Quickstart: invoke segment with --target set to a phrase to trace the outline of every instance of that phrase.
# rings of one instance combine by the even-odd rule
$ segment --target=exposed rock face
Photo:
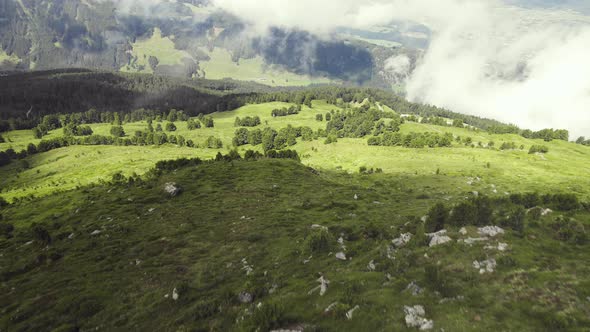
[[[408,306],[404,307],[406,325],[409,327],[416,327],[422,330],[429,330],[433,328],[433,321],[425,318],[425,311],[422,305],[416,305],[412,307]]]
[[[494,237],[497,235],[506,233],[505,232],[502,228],[501,228],[497,226],[484,226],[486,227],[478,228],[478,234],[483,236]]]
[[[174,197],[181,193],[182,189],[175,183],[171,182],[165,184],[164,189],[165,192],[172,197]]]
[[[405,234],[401,234],[400,237],[396,238],[397,239],[392,240],[393,245],[398,248],[405,246],[411,240],[412,236],[412,234],[410,233],[403,233]]]

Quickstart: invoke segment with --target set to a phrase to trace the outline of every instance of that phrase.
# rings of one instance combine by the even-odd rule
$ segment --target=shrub
[[[587,243],[588,237],[584,225],[580,222],[566,217],[560,216],[550,225],[554,229],[556,238],[561,241],[574,243],[581,245]]]
[[[555,208],[562,211],[570,211],[578,209],[580,206],[579,200],[575,194],[555,194],[551,196],[551,200]]]
[[[313,253],[320,252],[328,252],[332,246],[333,239],[331,235],[328,230],[324,228],[313,230],[306,240],[306,247],[309,251]]]
[[[454,207],[451,214],[449,219],[449,223],[455,226],[459,227],[473,224],[477,217],[477,210],[475,205],[471,202],[462,202]]]
[[[125,132],[122,126],[112,126],[110,130],[111,135],[115,137],[123,137],[125,136]]]
[[[177,130],[177,129],[176,125],[172,122],[167,122],[165,126],[165,130],[169,132],[173,132]]]
[[[12,224],[0,222],[0,235],[5,237],[8,238],[12,236],[12,232],[14,231],[14,227]]]
[[[526,211],[524,207],[519,205],[513,208],[505,221],[504,226],[512,228],[515,231],[519,233],[524,233]]]
[[[34,240],[43,245],[47,245],[51,244],[52,240],[50,234],[46,228],[41,225],[37,224],[33,224],[31,227],[31,234]]]
[[[425,279],[426,283],[431,289],[440,293],[444,297],[454,297],[458,294],[459,288],[457,284],[453,280],[447,272],[441,270],[443,269],[440,266],[435,264],[425,266]]]
[[[547,153],[549,152],[549,148],[547,146],[541,145],[533,145],[529,150],[529,154],[542,153]]]
[[[286,313],[285,309],[283,305],[279,303],[266,303],[254,309],[254,311],[249,319],[245,321],[246,330],[267,331],[274,329],[279,328],[286,322]]]
[[[425,225],[426,231],[430,233],[432,232],[436,232],[440,230],[444,229],[446,221],[447,221],[449,213],[448,209],[442,203],[438,203],[432,207],[429,211],[427,217],[428,217]]]

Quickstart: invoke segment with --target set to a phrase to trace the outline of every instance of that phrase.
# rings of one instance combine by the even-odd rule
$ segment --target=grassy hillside
[[[446,227],[453,241],[431,248],[425,244],[419,219],[444,193],[417,200],[416,193],[429,191],[441,179],[435,175],[424,175],[418,178],[377,174],[371,176],[351,175],[330,171],[318,173],[289,159],[209,163],[180,169],[132,184],[108,184],[89,187],[3,208],[4,222],[15,226],[9,237],[0,236],[0,329],[5,330],[68,331],[79,330],[170,330],[266,331],[279,328],[318,331],[412,331],[406,328],[404,306],[423,305],[436,330],[457,331],[528,331],[557,330],[582,331],[590,328],[588,298],[590,291],[588,246],[558,240],[552,223],[560,211],[535,220],[529,214],[523,234],[507,230],[505,234],[470,245],[456,241],[478,236],[476,227],[468,226],[465,236],[452,226]],[[498,263],[494,272],[480,274],[472,262],[494,258]],[[395,248],[390,240],[408,232],[416,235],[405,247]],[[171,198],[162,189],[170,181],[184,188],[181,194]],[[324,295],[318,293],[320,275],[330,282]],[[580,220],[589,220],[587,211],[568,214]],[[499,209],[493,223],[500,223],[504,213]],[[336,252],[346,253],[346,261],[335,258]],[[494,248],[500,243],[508,244],[505,252]],[[241,303],[248,293],[253,302]],[[358,305],[350,318],[345,315]]]
[[[517,191],[539,191],[572,192],[584,198],[590,197],[590,178],[580,175],[590,172],[590,148],[562,141],[544,142],[540,140],[529,140],[517,135],[495,135],[482,131],[408,122],[401,126],[401,133],[420,132],[451,133],[456,137],[471,137],[475,145],[479,142],[486,146],[492,140],[497,148],[504,142],[514,142],[519,149],[502,151],[498,149],[472,148],[456,142],[449,148],[433,148],[413,149],[401,147],[388,147],[368,146],[366,139],[342,139],[332,144],[324,144],[323,138],[309,142],[299,141],[292,148],[298,151],[304,164],[323,170],[341,170],[351,173],[357,173],[360,167],[381,168],[386,174],[400,175],[420,181],[426,176],[438,174],[427,193],[446,192],[448,196],[455,197],[474,191],[495,195],[503,195]],[[122,171],[125,175],[146,173],[158,160],[185,157],[211,158],[219,151],[208,149],[179,147],[169,144],[158,147],[101,147],[79,146],[56,150],[30,157],[0,169],[2,194],[8,200],[29,195],[42,196],[57,190],[67,190],[101,180],[109,180],[115,172]],[[292,106],[286,103],[269,103],[248,105],[231,112],[213,113],[215,127],[189,131],[185,122],[175,122],[178,130],[172,133],[201,144],[210,136],[219,137],[223,142],[223,151],[230,150],[235,130],[234,121],[236,117],[259,116],[262,124],[258,128],[271,127],[277,129],[289,126],[308,126],[314,130],[325,128],[326,122],[315,120],[316,115],[340,109],[323,101],[313,101],[313,109],[304,106],[301,113],[284,117],[271,117],[272,109]],[[0,143],[0,151],[10,148],[20,151],[30,143],[38,144],[40,140],[33,139],[31,130],[3,133],[6,143]],[[147,124],[143,122],[123,124],[127,136],[133,136],[136,130],[145,130]],[[536,144],[549,146],[550,152],[544,155],[529,154],[527,149]],[[95,134],[110,135],[111,124],[90,124]],[[263,151],[260,146],[245,145],[239,148],[242,153],[249,149]],[[62,128],[49,133],[45,138],[63,136]],[[104,163],[106,157],[110,162]],[[160,124],[165,127],[166,121]]]

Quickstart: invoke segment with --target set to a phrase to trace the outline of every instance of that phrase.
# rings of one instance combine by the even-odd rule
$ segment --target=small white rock
[[[176,288],[173,289],[172,299],[175,301],[177,301],[179,298],[179,294]]]
[[[344,260],[345,261],[347,259],[345,253],[341,252],[337,252],[339,253],[336,253],[335,257],[340,260]]]

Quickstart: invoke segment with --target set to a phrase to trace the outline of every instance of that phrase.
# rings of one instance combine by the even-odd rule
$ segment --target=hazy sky
[[[241,18],[249,24],[249,33],[256,35],[264,34],[270,26],[304,29],[326,37],[338,27],[368,28],[385,25],[394,20],[406,20],[424,24],[433,31],[430,46],[412,73],[404,73],[410,67],[404,57],[389,59],[387,68],[401,77],[407,77],[407,90],[409,99],[445,107],[458,112],[489,117],[533,129],[549,127],[567,128],[575,135],[590,135],[590,21],[590,17],[574,10],[584,11],[590,7],[586,0],[324,0],[214,0],[215,5]],[[120,1],[122,8],[135,0]]]

